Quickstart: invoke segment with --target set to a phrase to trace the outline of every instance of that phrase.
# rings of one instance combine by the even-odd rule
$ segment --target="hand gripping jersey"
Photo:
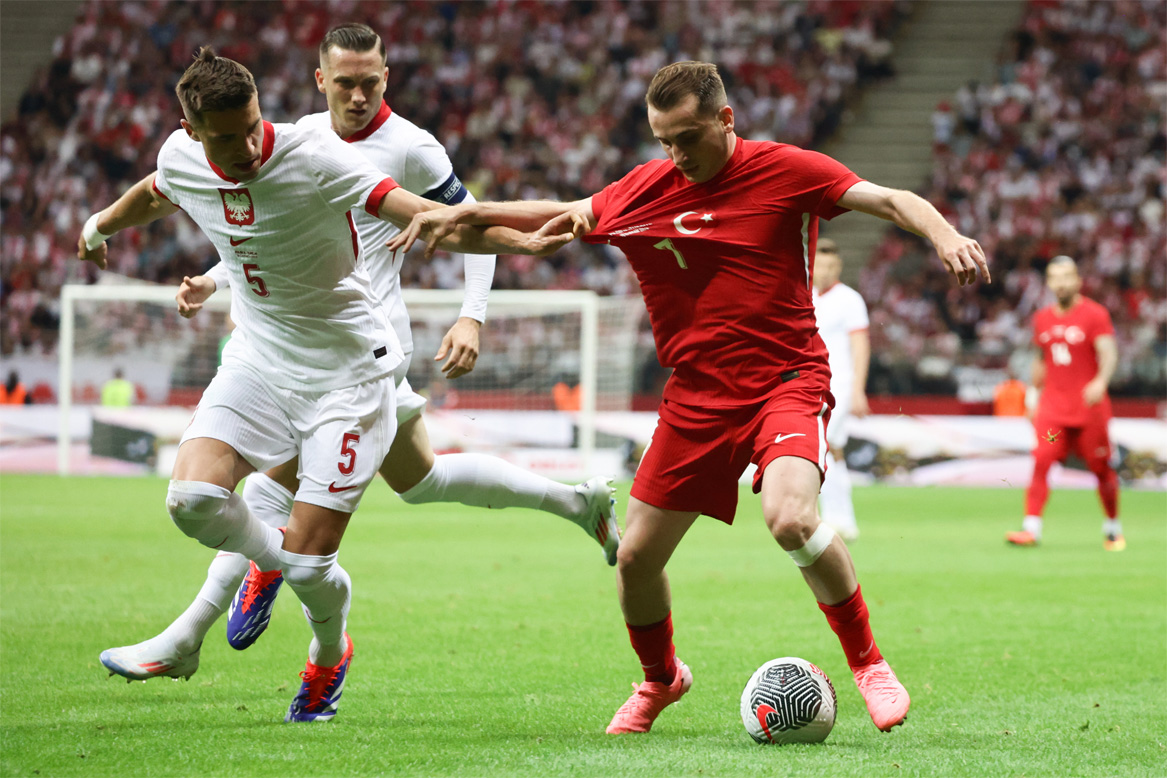
[[[225,358],[244,362],[280,388],[322,391],[351,386],[387,375],[404,360],[400,345],[373,293],[361,260],[362,247],[349,210],[359,205],[374,214],[386,194],[398,185],[332,132],[265,122],[261,168],[255,178],[244,183],[231,178],[207,160],[201,145],[180,129],[171,135],[159,152],[155,190],[190,215],[212,242],[229,271],[235,296],[232,314],[239,327]]]
[[[473,198],[454,172],[445,150],[431,134],[391,111],[384,101],[379,111],[365,128],[344,139],[407,191],[443,204],[456,204]],[[354,220],[365,248],[374,294],[382,301],[408,361],[414,351],[408,312],[402,299],[399,273],[404,259],[400,252],[391,257],[384,244],[400,231],[395,225],[358,210],[354,214]],[[493,255],[472,255],[466,266],[466,296],[460,315],[484,322],[494,263]],[[332,132],[329,111],[301,117],[296,126]]]
[[[1081,296],[1078,301],[1066,314],[1060,314],[1054,304],[1040,310],[1033,316],[1034,342],[1041,350],[1047,373],[1039,404],[1038,415],[1043,421],[1071,427],[1084,427],[1095,413],[1110,419],[1111,409],[1109,397],[1105,395],[1100,403],[1092,407],[1085,406],[1081,390],[1097,375],[1098,365],[1095,341],[1099,336],[1112,335],[1114,331],[1109,313],[1101,304]]]
[[[868,311],[862,296],[854,289],[842,283],[836,283],[821,293],[815,290],[813,295],[818,332],[826,346],[831,374],[831,391],[837,402],[849,402],[849,395],[853,388],[854,370],[850,337],[852,333],[868,330],[869,324]]]
[[[650,317],[661,365],[676,369],[664,392],[665,400],[708,407],[731,407],[758,402],[778,387],[791,370],[827,372],[826,350],[816,331],[810,279],[820,217],[828,219],[846,211],[835,203],[860,177],[827,156],[788,145],[739,139],[730,160],[714,178],[702,184],[689,183],[669,161],[659,160],[642,165],[592,197],[592,209],[599,222],[586,241],[611,243],[624,251],[638,277]]]

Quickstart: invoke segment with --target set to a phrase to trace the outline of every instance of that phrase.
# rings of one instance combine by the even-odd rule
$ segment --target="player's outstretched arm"
[[[545,229],[550,224],[563,225],[555,219],[573,212],[591,213],[590,199],[568,203],[552,201],[529,201],[466,203],[446,208],[419,210],[397,236],[387,244],[390,249],[408,251],[419,237],[426,241],[425,255],[428,259],[444,239],[460,227],[493,225],[540,234],[563,236],[565,232],[553,233]]]
[[[976,241],[957,232],[929,202],[909,191],[892,189],[861,181],[850,188],[836,203],[841,207],[866,213],[891,221],[901,228],[930,240],[949,273],[955,276],[960,285],[972,284],[979,270],[986,282],[992,282],[984,252]]]
[[[77,257],[83,261],[91,261],[101,269],[107,268],[107,247],[105,241],[116,232],[131,227],[143,225],[174,213],[178,208],[157,194],[153,186],[156,173],[152,173],[133,186],[107,208],[91,216],[85,224],[78,242]]]

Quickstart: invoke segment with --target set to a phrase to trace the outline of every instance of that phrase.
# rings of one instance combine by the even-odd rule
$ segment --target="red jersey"
[[[1092,407],[1087,407],[1081,395],[1084,386],[1098,374],[1098,363],[1094,342],[1099,336],[1113,335],[1114,331],[1109,313],[1101,304],[1081,296],[1078,302],[1065,314],[1060,314],[1055,304],[1042,309],[1033,316],[1034,344],[1041,348],[1046,371],[1046,377],[1037,414],[1044,420],[1070,427],[1085,426],[1093,414],[1111,415],[1110,400],[1105,394],[1100,403]]]
[[[846,211],[835,203],[850,187],[862,180],[846,167],[825,155],[788,145],[737,139],[732,157],[718,174],[705,183],[692,184],[666,159],[643,164],[592,197],[592,210],[599,224],[584,240],[614,245],[625,252],[638,278],[646,303],[661,364],[675,370],[663,393],[668,401],[707,407],[731,407],[753,403],[768,396],[791,370],[828,372],[826,350],[816,328],[811,281],[819,218],[831,218]]]

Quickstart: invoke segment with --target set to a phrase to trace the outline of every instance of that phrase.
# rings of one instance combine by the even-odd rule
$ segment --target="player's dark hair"
[[[346,23],[333,27],[326,33],[319,46],[319,53],[321,60],[326,56],[330,48],[334,46],[342,50],[357,52],[365,52],[377,47],[383,64],[387,61],[386,48],[380,36],[370,26],[360,23]]]
[[[254,79],[248,69],[236,61],[216,55],[211,45],[199,49],[194,62],[184,73],[177,85],[175,90],[187,120],[194,124],[201,124],[204,112],[235,110],[247,106],[257,91]]]
[[[715,65],[706,62],[684,61],[665,66],[658,71],[649,86],[645,101],[649,106],[659,111],[667,111],[677,106],[690,95],[696,95],[698,100],[698,113],[705,116],[715,115],[727,102],[725,87]]]

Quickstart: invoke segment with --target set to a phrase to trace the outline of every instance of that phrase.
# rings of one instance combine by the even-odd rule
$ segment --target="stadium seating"
[[[317,42],[328,26],[356,14],[382,32],[388,49],[390,105],[440,138],[476,196],[500,199],[586,196],[658,152],[644,120],[643,92],[653,71],[672,58],[709,58],[721,63],[742,135],[814,146],[830,134],[861,85],[893,74],[890,39],[910,8],[904,2],[815,1],[806,4],[724,3],[550,3],[366,4],[340,17],[327,3],[85,3],[50,64],[31,84],[0,140],[0,355],[53,355],[55,347],[58,287],[65,281],[95,280],[95,269],[72,262],[77,234],[88,213],[152,170],[158,147],[178,121],[173,85],[198,45],[208,43],[251,66],[260,82],[265,117],[282,122],[325,107],[310,83]],[[873,306],[873,391],[893,393],[952,392],[959,371],[1002,370],[1026,337],[1025,322],[1042,298],[1040,266],[1057,252],[1080,258],[1088,294],[1107,304],[1116,320],[1122,359],[1115,385],[1117,393],[1162,392],[1167,310],[1163,223],[1165,67],[1167,44],[1145,31],[1162,27],[1167,10],[1154,0],[1076,3],[1034,0],[1001,56],[996,80],[963,88],[935,114],[934,174],[922,191],[989,250],[997,281],[973,296],[955,291],[914,237],[891,231],[868,263],[859,289]],[[548,260],[506,256],[499,261],[494,288],[592,288],[611,295],[637,292],[629,267],[606,248],[575,244]],[[178,217],[118,237],[111,270],[169,284],[214,262],[213,251],[197,229]],[[417,288],[459,286],[460,269],[446,257],[432,263],[406,262],[402,281]],[[109,331],[147,325],[110,311]]]
[[[1117,329],[1120,363],[1111,392],[1163,396],[1167,317],[1167,235],[1164,230],[1165,160],[1164,110],[1167,105],[1167,41],[1149,32],[1167,23],[1167,6],[1157,2],[1032,3],[999,58],[995,81],[968,84],[935,110],[934,172],[921,191],[967,234],[977,238],[991,258],[995,282],[972,296],[955,290],[916,236],[890,230],[863,273],[860,290],[872,306],[873,389],[897,395],[928,390],[952,393],[956,380],[993,376],[980,387],[987,390],[1006,372],[1022,372],[1024,359],[1009,360],[1030,342],[1029,318],[1045,301],[1042,271],[1047,260],[1062,253],[1077,258],[1085,282],[1083,292],[1109,308]]]
[[[0,354],[51,354],[55,348],[56,300],[62,282],[96,278],[96,270],[72,262],[77,235],[87,215],[153,169],[157,150],[178,119],[173,86],[198,46],[206,43],[250,66],[258,79],[265,118],[285,122],[326,107],[311,83],[317,43],[330,25],[358,16],[381,32],[387,45],[390,76],[387,98],[396,111],[436,133],[474,194],[495,199],[586,196],[658,152],[644,121],[643,96],[649,76],[669,59],[710,58],[720,61],[739,113],[738,127],[750,135],[810,144],[830,132],[857,85],[887,73],[888,35],[903,14],[902,2],[816,2],[807,5],[739,4],[728,15],[720,3],[550,3],[364,4],[359,11],[336,11],[326,3],[86,3],[46,69],[23,96],[17,120],[4,126],[0,162],[3,171]],[[167,283],[204,269],[215,260],[209,243],[185,219],[170,219],[118,237],[111,271]],[[635,281],[626,265],[603,249],[576,245],[545,262],[515,256],[499,262],[494,288],[593,288],[604,293],[635,293]],[[405,263],[404,284],[426,288],[460,286],[460,268],[441,258],[433,264]],[[134,326],[110,313],[110,328]]]

